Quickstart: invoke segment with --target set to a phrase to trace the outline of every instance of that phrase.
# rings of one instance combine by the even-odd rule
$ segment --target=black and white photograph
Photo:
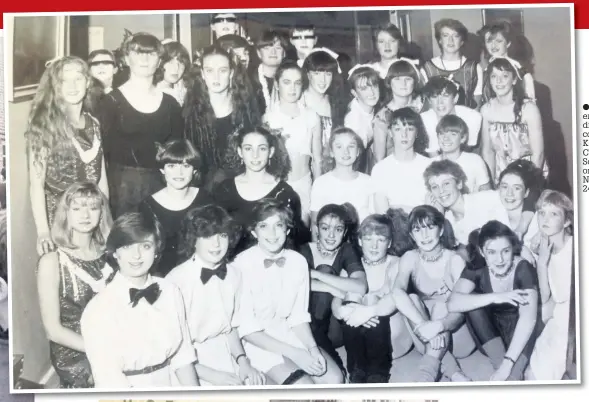
[[[4,14],[7,80],[14,94],[7,102],[8,259],[11,326],[4,322],[19,380],[11,383],[12,393],[129,392],[212,390],[473,385],[580,384],[576,293],[578,276],[573,9],[572,4],[526,6],[473,6],[133,12],[43,14],[43,26],[29,14]],[[37,44],[17,28],[34,24],[41,30],[62,26]]]

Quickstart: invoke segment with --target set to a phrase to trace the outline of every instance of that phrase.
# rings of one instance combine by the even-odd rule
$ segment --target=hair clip
[[[322,51],[326,53],[332,57],[336,60],[337,67],[338,69],[338,73],[342,74],[341,68],[338,61],[339,55],[333,51],[327,48],[323,47],[318,47],[320,48],[314,48],[305,56],[305,60],[310,54]]]
[[[357,65],[351,68],[348,73],[348,79],[350,78],[355,71],[361,68],[365,68],[363,67],[369,68],[376,72],[372,66],[373,65],[367,64],[357,64]]]
[[[47,68],[53,64],[55,62],[63,58],[61,56],[57,56],[59,57],[56,57],[47,61],[45,64],[45,68]]]
[[[494,56],[489,59],[489,64],[493,62],[494,60],[499,59],[504,59],[508,61],[514,69],[518,78],[521,80],[523,79],[520,74],[520,69],[522,68],[521,64],[517,61],[509,57],[505,56]],[[485,66],[485,71],[488,69],[489,65]]]

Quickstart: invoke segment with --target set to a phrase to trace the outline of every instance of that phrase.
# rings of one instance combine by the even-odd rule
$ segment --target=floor
[[[9,352],[8,345],[0,344],[0,402],[34,402],[34,395],[12,395],[9,393],[10,387],[9,372],[11,365],[12,359],[9,358]]]
[[[416,376],[421,355],[414,347],[410,352],[403,356],[394,360],[391,372],[389,383],[411,383]],[[493,371],[491,364],[488,358],[478,351],[476,351],[469,356],[463,359],[459,359],[459,363],[465,373],[475,381],[488,381]],[[339,347],[338,352],[342,357],[345,363],[345,350]],[[450,381],[443,376],[440,381],[445,382]]]

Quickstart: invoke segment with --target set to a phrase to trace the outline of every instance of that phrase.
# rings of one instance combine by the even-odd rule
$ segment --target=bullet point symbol
[[[589,104],[584,104],[583,107],[584,110],[589,110]]]

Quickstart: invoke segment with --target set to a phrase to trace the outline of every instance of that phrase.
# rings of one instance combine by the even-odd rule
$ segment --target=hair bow
[[[349,70],[348,75],[348,80],[354,72],[359,69],[364,67],[369,68],[375,71],[371,64],[357,64]]]
[[[339,55],[333,51],[327,48],[323,47],[317,47],[319,48],[314,48],[305,56],[305,60],[310,54],[322,51],[328,54],[336,60],[337,65],[338,69],[338,73],[342,74],[341,68],[338,61]]]
[[[161,40],[161,44],[164,45],[168,44],[169,43],[176,42],[173,39],[169,38],[163,38],[165,39]]]
[[[520,73],[520,69],[522,68],[521,64],[517,61],[509,57],[505,56],[494,56],[489,59],[489,63],[490,63],[497,59],[504,59],[508,61],[514,69],[518,78],[522,80],[521,74]],[[486,71],[488,68],[488,64],[485,69]]]

